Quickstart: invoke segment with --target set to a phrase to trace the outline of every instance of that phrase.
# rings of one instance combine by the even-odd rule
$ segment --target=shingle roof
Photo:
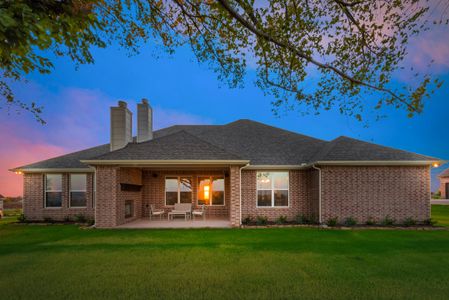
[[[437,176],[439,177],[449,177],[449,168],[447,169],[446,169],[441,173]]]
[[[142,143],[131,143],[121,149],[114,151],[92,158],[94,160],[243,160],[234,154],[228,152],[197,137],[182,130],[177,132]]]
[[[251,165],[298,165],[322,161],[438,161],[439,159],[374,144],[346,137],[340,137],[329,142],[296,133],[249,120],[239,120],[225,125],[177,125],[155,131],[153,140],[142,143],[130,143],[124,148],[110,152],[108,144],[95,147],[17,168],[17,169],[85,168],[89,166],[79,160],[239,160],[249,160]]]
[[[327,143],[327,144],[313,159],[313,161],[435,161],[439,159],[414,153],[392,148],[379,145],[351,138],[343,136],[341,136]]]

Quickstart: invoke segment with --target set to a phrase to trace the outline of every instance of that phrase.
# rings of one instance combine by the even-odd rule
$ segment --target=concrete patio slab
[[[449,205],[449,199],[439,199],[435,200],[431,200],[430,203],[433,205]]]
[[[151,228],[231,228],[231,222],[227,219],[193,220],[176,219],[172,220],[155,220],[143,219],[139,219],[116,227],[117,228],[144,229]]]

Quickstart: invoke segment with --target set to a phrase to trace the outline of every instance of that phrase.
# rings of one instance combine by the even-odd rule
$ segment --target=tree
[[[441,87],[441,82],[427,73],[416,72],[414,81],[398,87],[392,84],[394,73],[402,71],[409,39],[434,26],[429,20],[431,4],[442,12],[449,8],[447,1],[407,0],[277,0],[264,1],[242,0],[130,0],[56,1],[65,8],[64,13],[55,10],[55,18],[48,18],[47,26],[53,34],[51,42],[43,43],[42,49],[49,49],[54,46],[64,45],[69,52],[56,52],[62,55],[79,48],[83,50],[70,58],[79,63],[93,63],[89,50],[92,46],[103,47],[115,40],[132,52],[138,52],[141,44],[157,40],[165,52],[173,53],[178,46],[189,45],[200,63],[206,63],[218,74],[218,78],[226,82],[233,88],[242,84],[249,61],[255,66],[257,74],[256,84],[266,93],[274,96],[273,108],[276,113],[282,108],[295,109],[299,104],[317,111],[337,107],[342,114],[349,115],[361,120],[366,107],[382,108],[388,105],[404,110],[410,117],[423,111],[425,99],[437,88]],[[74,34],[65,35],[61,39],[59,27],[65,22],[69,24]],[[28,72],[19,65],[13,64],[9,72]],[[49,72],[52,64],[44,59],[43,72]],[[34,48],[35,44],[31,43],[25,54],[35,55]],[[28,5],[36,1],[13,1]],[[7,11],[11,11],[11,2],[7,1]],[[441,17],[438,24],[447,25]],[[52,3],[56,2],[42,0],[38,3]],[[11,53],[17,55],[13,47]]]

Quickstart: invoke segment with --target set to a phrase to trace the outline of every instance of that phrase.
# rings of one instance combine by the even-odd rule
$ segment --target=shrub
[[[88,219],[87,222],[88,227],[89,226],[93,226],[95,224],[95,220],[93,219]]]
[[[437,224],[437,221],[430,218],[425,220],[424,219],[424,223],[425,225],[434,226]]]
[[[256,220],[256,224],[260,226],[266,225],[268,221],[267,217],[265,216],[257,216]]]
[[[43,220],[45,223],[54,223],[54,220],[50,217],[44,217]]]
[[[67,223],[67,222],[71,222],[72,221],[70,216],[68,215],[64,217],[63,221]]]
[[[331,218],[327,220],[326,224],[331,227],[336,226],[338,223],[338,218],[336,217],[332,218]]]
[[[242,220],[242,224],[245,225],[250,225],[253,221],[253,217],[251,216],[247,216]]]
[[[409,227],[409,226],[413,226],[416,225],[416,221],[411,217],[409,217],[405,219],[403,225]]]
[[[300,214],[302,215],[297,215],[295,218],[295,222],[298,224],[310,224],[311,222],[307,217],[307,216]]]
[[[287,221],[287,216],[284,216],[283,215],[279,216],[276,220],[276,224],[277,224],[281,225],[286,223]]]
[[[395,221],[396,220],[392,219],[388,214],[382,221],[382,225],[386,226],[390,226],[394,225]]]
[[[87,220],[84,214],[77,214],[79,215],[75,215],[75,221],[79,223],[86,223]]]
[[[24,214],[22,212],[18,217],[18,219],[17,217],[18,222],[22,223],[26,223],[27,221],[27,220]]]
[[[375,219],[372,217],[368,217],[367,222],[366,220],[366,225],[375,225],[376,223]]]
[[[442,192],[438,191],[434,193],[432,193],[432,199],[441,199],[441,193]]]
[[[357,224],[357,220],[356,219],[352,217],[348,217],[347,219],[346,217],[344,224],[347,226],[355,226]]]

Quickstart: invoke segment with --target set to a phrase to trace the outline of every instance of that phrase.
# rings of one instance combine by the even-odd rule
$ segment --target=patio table
[[[169,219],[173,220],[173,216],[181,215],[181,216],[183,215],[186,221],[189,217],[190,220],[190,212],[188,211],[178,211],[172,210],[174,211],[168,212],[168,219],[171,220]]]

